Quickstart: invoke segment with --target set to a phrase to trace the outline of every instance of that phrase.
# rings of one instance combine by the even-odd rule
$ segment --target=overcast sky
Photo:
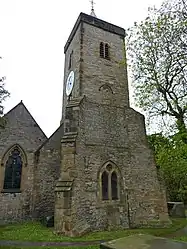
[[[62,96],[64,56],[63,49],[66,41],[80,12],[90,14],[91,5],[89,0],[16,0],[0,0],[0,56],[4,57],[0,62],[0,76],[6,75],[6,87],[12,95],[4,102],[5,108],[5,113],[12,108],[22,100],[40,126],[48,136],[52,134],[59,125],[61,117],[62,101]],[[95,12],[98,18],[105,20],[126,29],[134,23],[134,21],[139,21],[146,17],[147,7],[155,5],[159,7],[163,0],[132,0],[128,1],[120,0],[111,1],[107,0],[95,0]]]

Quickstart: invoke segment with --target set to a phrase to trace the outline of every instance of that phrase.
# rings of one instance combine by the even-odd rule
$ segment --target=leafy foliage
[[[155,157],[157,165],[159,165],[160,170],[163,176],[166,186],[168,195],[171,201],[182,201],[187,202],[187,144],[181,140],[180,133],[168,138],[164,137],[160,134],[154,134],[148,136],[148,140],[153,149],[155,153]]]
[[[185,2],[182,0],[172,0],[163,3],[160,9],[153,8],[149,10],[148,17],[139,24],[135,23],[133,27],[129,31],[129,35],[127,39],[127,48],[129,64],[133,80],[133,84],[135,91],[135,98],[137,105],[141,108],[151,117],[159,116],[165,118],[171,117],[175,119],[176,128],[183,133],[186,129],[185,121],[187,117],[187,40],[186,36],[187,32],[187,14]]]
[[[10,95],[8,91],[6,90],[4,86],[5,86],[5,77],[1,77],[0,80],[0,128],[3,128],[5,125],[5,120],[6,119],[2,118],[4,108],[3,103],[6,98]],[[2,59],[1,56],[0,59]]]

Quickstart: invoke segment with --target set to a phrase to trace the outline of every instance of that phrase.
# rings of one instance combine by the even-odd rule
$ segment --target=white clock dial
[[[74,73],[72,70],[69,74],[69,75],[66,82],[66,93],[68,97],[72,91],[74,83]]]

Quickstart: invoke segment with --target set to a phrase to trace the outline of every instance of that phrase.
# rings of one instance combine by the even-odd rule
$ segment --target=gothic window
[[[108,174],[105,170],[102,174],[102,199],[104,200],[108,200],[109,199],[108,192]]]
[[[6,189],[20,189],[21,182],[22,166],[22,162],[21,153],[18,147],[14,147],[5,164],[5,171],[4,180],[4,184],[3,188]]]
[[[105,164],[101,171],[100,176],[102,177],[100,178],[101,184],[101,192],[100,190],[102,200],[118,200],[119,198],[119,181],[118,183],[119,172],[115,165],[112,163],[108,163],[106,164]]]
[[[102,58],[109,59],[109,46],[106,42],[105,45],[102,41],[100,44],[100,57]]]
[[[73,50],[70,54],[69,60],[69,64],[68,69],[71,69],[72,65],[73,54]]]

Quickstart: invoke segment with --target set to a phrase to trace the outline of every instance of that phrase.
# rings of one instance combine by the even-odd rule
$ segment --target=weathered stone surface
[[[75,82],[71,96],[67,97],[64,90],[63,100],[62,120],[64,123],[64,137],[62,140],[62,161],[61,159],[62,172],[68,172],[70,176],[74,178],[71,190],[71,197],[69,200],[69,211],[67,216],[66,214],[65,197],[62,193],[58,193],[58,203],[61,203],[61,207],[57,204],[58,211],[54,220],[59,220],[56,231],[72,236],[72,231],[76,234],[80,234],[80,226],[88,228],[92,231],[105,230],[144,226],[162,226],[170,224],[168,217],[167,207],[164,189],[159,182],[153,154],[148,145],[146,138],[144,116],[129,107],[129,97],[127,75],[127,69],[123,61],[125,61],[124,44],[124,36],[103,28],[93,24],[97,21],[105,25],[104,21],[94,19],[92,23],[82,20],[71,35],[65,50],[64,89],[69,72],[73,70],[75,74]],[[103,201],[101,195],[101,170],[108,164],[112,164],[117,173],[119,182],[118,191],[118,200],[107,200]],[[100,57],[99,50],[101,42],[107,43],[110,49],[110,59],[107,60]],[[61,220],[71,223],[71,230],[66,230],[64,223],[59,224]],[[69,58],[73,50],[73,59],[71,68],[69,68]],[[75,141],[71,141],[73,132],[78,132]]]
[[[16,106],[9,112],[5,116],[7,121],[5,129],[0,129],[0,159],[1,163],[0,168],[0,220],[3,220],[5,222],[11,222],[23,220],[31,219],[32,215],[32,200],[34,176],[34,152],[47,138],[22,102],[21,102]],[[5,167],[5,163],[6,154],[11,147],[15,145],[15,144],[21,147],[25,155],[27,162],[23,165],[22,172],[21,187],[20,192],[15,192],[9,193],[3,192],[4,177]]]
[[[155,236],[139,234],[140,235],[134,235],[104,243],[103,242],[100,246],[101,249],[187,249],[187,243],[183,242],[175,241],[164,238],[156,237]]]
[[[89,24],[99,28],[106,31],[110,32],[114,34],[116,34],[122,37],[126,36],[125,35],[125,31],[124,29],[120,27],[102,20],[95,18],[90,15],[88,15],[84,13],[80,13],[80,14],[69,37],[67,42],[66,43],[64,49],[65,54],[69,46],[70,45],[73,38],[74,37],[81,22],[89,23]]]
[[[177,218],[184,218],[186,217],[185,212],[185,207],[183,202],[167,202],[169,215],[172,217]]]
[[[54,191],[56,183],[60,175],[60,165],[61,151],[60,147],[61,143],[61,139],[63,135],[63,123],[51,136],[35,153],[35,176],[34,180],[33,201],[33,217],[38,218],[49,216],[53,216],[54,214],[55,191]]]

